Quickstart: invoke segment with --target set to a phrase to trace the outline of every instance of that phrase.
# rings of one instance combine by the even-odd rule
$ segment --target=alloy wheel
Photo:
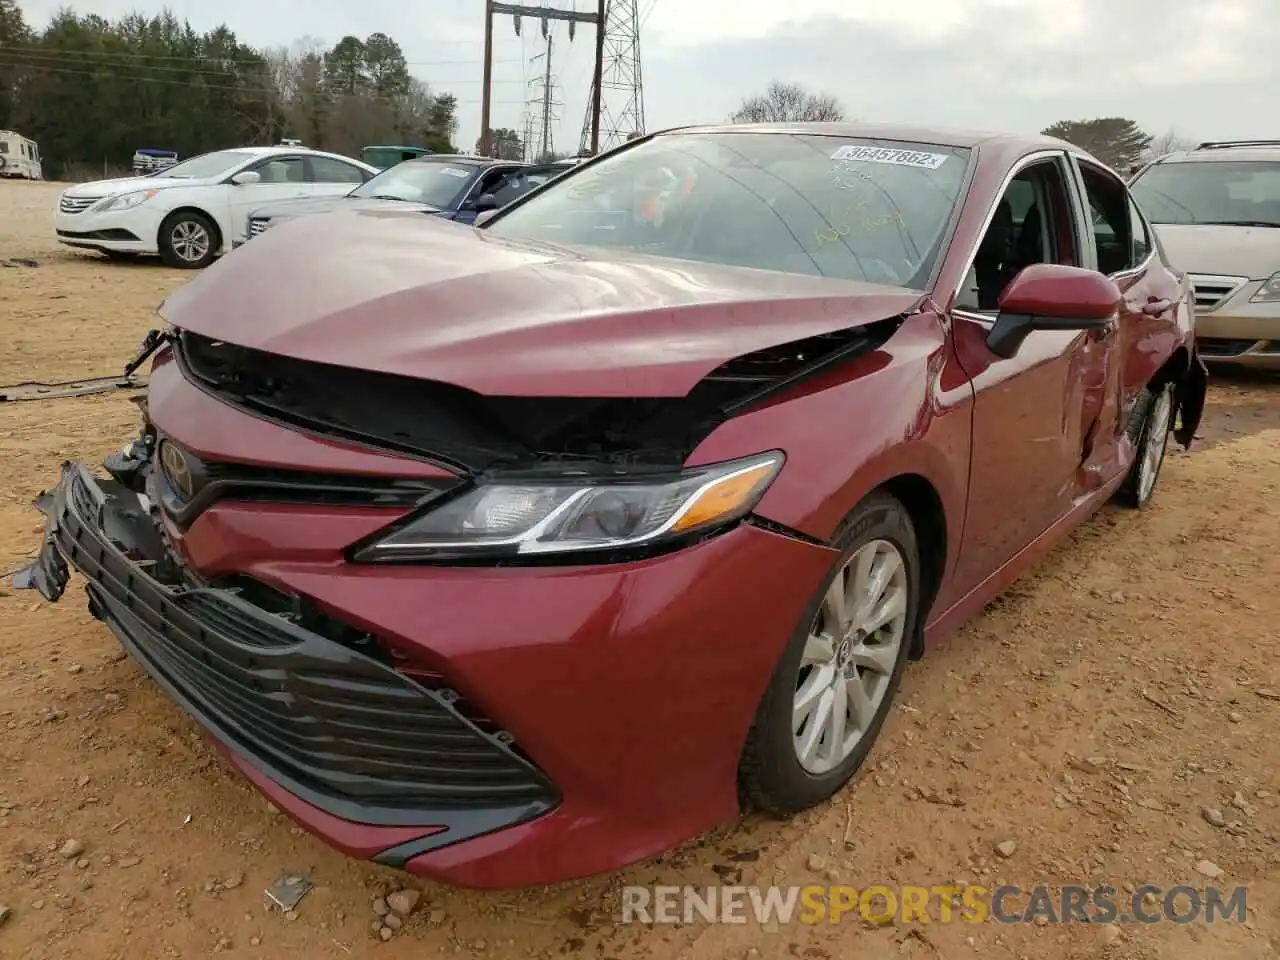
[[[804,647],[794,692],[792,724],[796,757],[803,769],[814,776],[828,773],[850,756],[873,724],[890,685],[905,636],[911,601],[906,564],[898,546],[879,538],[863,545],[847,560],[827,590]]]
[[[1144,448],[1140,453],[1141,458],[1137,489],[1139,503],[1145,502],[1151,495],[1166,450],[1173,407],[1171,390],[1165,387],[1154,397],[1149,415],[1149,424]]]
[[[175,254],[185,262],[196,263],[208,254],[211,244],[211,238],[207,229],[195,220],[181,220],[173,226],[170,236],[171,245]]]

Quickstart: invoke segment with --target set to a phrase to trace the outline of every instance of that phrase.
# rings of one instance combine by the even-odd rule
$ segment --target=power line
[[[144,64],[133,64],[126,62],[94,63],[82,63],[74,58],[33,60],[27,54],[18,54],[19,59],[2,59],[13,55],[0,50],[0,64],[36,69],[69,67],[86,68],[94,76],[100,71],[121,70],[134,70],[157,71],[191,77],[212,77],[224,80],[233,80],[236,75],[234,71]],[[474,77],[434,79],[426,82],[438,84],[479,84],[480,80]],[[510,79],[494,80],[495,84],[516,85],[522,81]],[[517,62],[512,60],[499,62]]]
[[[213,84],[205,82],[200,85],[207,91],[245,94],[256,97],[275,98],[280,97],[280,91],[276,87],[250,84]],[[55,75],[68,75],[92,77],[101,77],[101,72],[90,70],[77,70],[43,65],[19,64],[32,70]],[[183,87],[189,89],[193,87],[192,81],[142,76],[137,76],[130,79],[137,84],[154,84]],[[454,97],[457,104],[480,104],[480,99],[462,99]],[[501,100],[493,103],[505,105],[524,104],[523,100]]]
[[[265,56],[253,57],[215,56],[207,54],[187,56],[136,53],[131,51],[66,50],[0,44],[0,53],[9,53],[29,56],[78,58],[111,60],[116,59],[188,63],[192,62],[252,66],[260,66],[269,62]],[[474,65],[482,63],[483,59],[475,58],[463,60],[404,60],[407,66]],[[518,57],[494,61],[494,63],[518,63]],[[314,54],[322,58],[332,51],[322,50]]]

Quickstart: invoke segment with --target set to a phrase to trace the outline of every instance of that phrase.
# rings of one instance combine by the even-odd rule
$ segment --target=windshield
[[[377,198],[422,203],[438,209],[445,209],[451,206],[471,184],[478,168],[467,166],[452,166],[444,162],[410,160],[396,165],[375,176],[353,191],[350,196],[358,198]]]
[[[1157,164],[1150,167],[1131,184],[1131,190],[1136,200],[1153,223],[1177,224],[1265,224],[1280,226],[1280,161],[1189,161]]]
[[[171,166],[161,173],[155,175],[160,178],[197,179],[214,178],[225,174],[241,164],[254,158],[256,154],[250,151],[238,150],[226,150],[201,155]]]
[[[547,189],[502,213],[485,226],[494,236],[609,249],[628,250],[688,260],[915,287],[927,283],[968,167],[968,150],[951,147],[809,135],[758,133],[691,133],[659,136],[553,180]]]

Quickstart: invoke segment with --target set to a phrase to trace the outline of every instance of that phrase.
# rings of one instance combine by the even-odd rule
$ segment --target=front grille
[[[223,742],[301,798],[337,816],[369,823],[423,825],[424,811],[505,811],[511,823],[544,813],[558,801],[553,786],[533,765],[513,750],[506,734],[487,735],[458,711],[449,692],[427,690],[389,666],[248,603],[230,590],[166,588],[108,542],[101,525],[109,520],[111,485],[92,480],[82,468],[69,469],[52,514],[58,550],[89,580],[88,589],[99,610],[154,679]]]
[[[263,218],[251,218],[248,223],[248,235],[251,237],[259,235],[267,229],[270,220]]]
[[[69,214],[77,214],[85,210],[103,198],[99,197],[69,197],[64,195],[60,198],[59,205],[59,209],[62,213]]]
[[[1190,278],[1193,285],[1195,300],[1195,306],[1198,312],[1209,312],[1234,295],[1248,280],[1243,277],[1204,275],[1191,274]]]
[[[157,495],[166,512],[181,526],[188,526],[196,516],[215,502],[224,499],[259,502],[279,502],[410,510],[420,507],[463,482],[455,477],[425,479],[337,474],[269,467],[203,458],[168,439],[157,444],[152,472],[157,481]],[[180,452],[188,490],[179,489],[162,461],[167,446]]]

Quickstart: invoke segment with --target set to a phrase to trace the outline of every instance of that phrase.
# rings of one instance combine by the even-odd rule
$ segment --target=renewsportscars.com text
[[[662,924],[718,923],[801,924],[833,923],[856,919],[874,923],[1069,923],[1179,923],[1232,921],[1244,922],[1247,912],[1246,889],[1139,886],[1131,894],[1109,886],[1065,885],[1055,888],[1042,884],[1026,889],[1011,884],[990,888],[977,885],[887,886],[812,885],[783,887],[726,886],[698,887],[664,886],[622,888],[621,920],[625,923]]]

